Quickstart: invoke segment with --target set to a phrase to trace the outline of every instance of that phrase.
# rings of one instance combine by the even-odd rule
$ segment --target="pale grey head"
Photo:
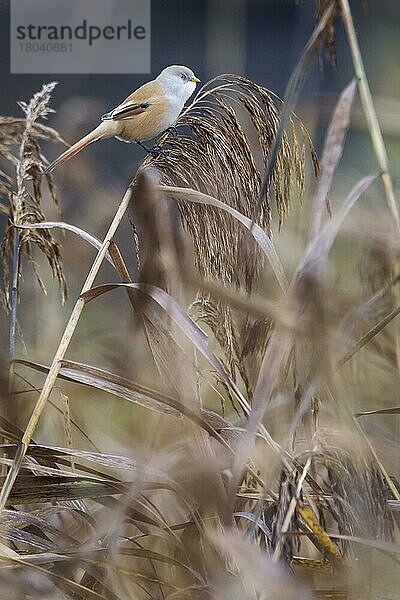
[[[192,95],[196,87],[196,83],[200,81],[194,74],[192,70],[187,67],[178,65],[173,65],[167,67],[160,73],[156,79],[163,87],[166,93],[179,97],[184,102]]]

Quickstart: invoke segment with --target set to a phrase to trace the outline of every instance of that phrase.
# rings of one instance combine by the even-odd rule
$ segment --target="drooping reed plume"
[[[42,174],[46,161],[41,151],[40,142],[45,139],[63,143],[62,139],[56,131],[37,121],[44,118],[53,111],[49,106],[51,95],[56,83],[51,83],[43,86],[28,103],[20,101],[19,105],[25,114],[25,118],[1,117],[0,122],[0,158],[8,164],[8,174],[0,170],[0,194],[5,200],[2,205],[2,211],[8,215],[8,224],[7,231],[2,243],[3,273],[3,284],[2,297],[6,306],[10,307],[10,287],[9,270],[11,262],[15,261],[12,270],[17,272],[16,280],[19,280],[23,258],[34,264],[33,256],[34,248],[38,247],[48,260],[54,277],[58,280],[63,298],[66,294],[66,284],[62,268],[60,247],[49,230],[40,230],[18,229],[20,225],[24,226],[45,220],[42,208]],[[52,200],[57,204],[57,198],[52,178],[48,175],[44,178]],[[15,171],[15,185],[9,174],[11,166]]]
[[[167,132],[157,142],[163,150],[158,157],[148,157],[142,166],[157,171],[159,182],[165,185],[192,188],[216,198],[251,219],[260,194],[262,178],[279,125],[281,101],[264,88],[239,75],[221,75],[211,81],[199,91],[194,100],[179,118],[176,126],[179,133]],[[195,265],[201,279],[251,291],[257,281],[262,263],[261,253],[246,229],[228,214],[211,206],[186,203],[178,200],[178,205],[184,224],[193,240]],[[280,224],[286,215],[293,197],[301,198],[304,188],[305,171],[309,154],[315,174],[319,165],[307,131],[296,116],[291,115],[289,130],[283,136],[272,178],[273,188],[263,200],[257,222],[270,236],[272,212],[276,211]],[[243,360],[246,338],[255,334],[249,331],[249,323],[233,323],[231,310],[207,294],[201,294],[193,306],[194,314],[209,325],[225,353],[225,358],[234,377],[236,366],[246,382],[247,378]],[[239,340],[239,330],[245,338]]]

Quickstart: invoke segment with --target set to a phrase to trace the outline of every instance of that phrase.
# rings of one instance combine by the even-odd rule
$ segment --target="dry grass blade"
[[[60,499],[69,493],[75,488],[80,497],[84,497],[85,489],[90,491],[87,497],[91,497],[92,492],[97,496],[124,494],[128,496],[135,491],[135,481],[140,479],[142,488],[153,490],[165,490],[181,492],[169,474],[148,465],[144,466],[134,459],[123,455],[114,455],[53,446],[33,445],[23,463],[24,470],[34,472],[35,476],[22,473],[13,490],[13,502],[16,502],[15,498],[31,498],[33,502],[45,502],[46,494],[50,493],[49,500],[54,499],[58,494]],[[2,445],[1,449],[8,458],[0,460],[6,462],[18,453],[18,445]],[[129,474],[134,481],[124,481],[119,472]],[[70,457],[75,458],[75,471],[71,472]],[[110,469],[117,470],[117,476],[108,474]],[[53,468],[46,466],[49,462],[58,468]],[[68,482],[72,483],[70,492],[68,492]],[[62,465],[67,468],[59,468],[58,465]],[[150,511],[156,513],[153,507]],[[86,465],[91,462],[91,466]]]
[[[271,531],[261,518],[257,517],[254,513],[248,512],[238,511],[233,514],[234,517],[244,518],[252,523],[258,527],[268,539],[271,543],[272,539],[272,533]]]
[[[10,496],[10,505],[42,504],[44,502],[55,501],[59,502],[72,500],[85,499],[93,499],[105,496],[120,494],[121,490],[117,488],[110,482],[99,482],[88,479],[72,477],[69,479],[66,477],[55,477],[37,476],[31,477],[22,475],[14,487]]]
[[[268,235],[261,227],[256,224],[252,225],[251,220],[232,207],[217,199],[210,196],[189,188],[181,188],[163,185],[158,188],[163,191],[170,197],[178,200],[182,203],[189,202],[213,206],[227,212],[249,230],[255,240],[259,245],[271,267],[283,292],[287,291],[288,283],[283,267],[277,254],[272,241]]]
[[[59,589],[75,594],[79,594],[80,597],[86,600],[107,600],[105,596],[96,592],[65,577],[36,565],[34,565],[22,559],[18,559],[9,557],[0,556],[0,560],[3,565],[24,568],[38,574],[45,575],[50,580],[54,582]]]
[[[94,561],[97,557],[106,559],[108,554],[107,550],[100,548],[94,548],[84,552],[75,549],[66,551],[65,549],[57,553],[43,552],[38,555],[36,554],[24,556],[24,560],[32,564],[39,564],[57,562],[68,560],[78,560],[89,561],[91,557]],[[115,552],[121,559],[125,556],[143,558],[156,561],[167,564],[171,566],[176,566],[191,574],[198,580],[203,581],[203,578],[198,573],[182,562],[166,555],[143,548],[129,547],[118,547]]]
[[[386,553],[395,554],[400,554],[400,545],[382,541],[378,540],[372,540],[355,536],[346,535],[342,534],[331,534],[331,537],[335,539],[347,541],[362,545],[379,550]]]
[[[341,367],[347,362],[362,348],[367,344],[387,326],[395,318],[400,314],[400,307],[397,307],[387,315],[368,331],[355,342],[353,346],[339,361],[338,366]]]
[[[311,240],[318,235],[321,225],[324,205],[329,203],[329,195],[332,184],[334,174],[343,152],[346,134],[350,123],[350,114],[353,101],[357,87],[357,83],[354,79],[342,93],[337,104],[327,133],[323,155],[321,161],[321,167],[318,184],[313,203],[313,210],[311,216],[310,230],[309,235]]]
[[[37,518],[21,511],[21,518],[19,518],[20,511],[8,511],[18,515],[18,519],[10,519],[15,526],[9,525],[3,528],[0,535],[9,541],[19,544],[28,551],[32,550],[43,552],[51,550],[55,550],[62,545],[74,547],[76,544],[76,540],[62,533],[56,528],[51,526],[43,519]],[[28,528],[35,531],[37,533],[29,533]],[[49,540],[50,536],[55,538]]]
[[[0,416],[0,435],[2,435],[8,440],[15,442],[19,442],[23,435],[23,431],[13,425],[6,419]],[[85,431],[75,420],[71,418],[71,424],[83,437],[93,449],[98,450],[98,449],[94,443],[90,438]],[[42,372],[48,372],[48,369],[42,370],[40,365],[38,365],[29,361],[23,361],[15,360],[15,365],[19,364],[23,364],[27,366],[38,370]],[[29,390],[24,389],[13,392],[13,397],[17,397],[25,394],[28,392],[35,392],[40,393],[40,390],[29,384]],[[62,417],[64,411],[50,398],[49,403]],[[15,374],[16,378],[20,378],[25,383],[30,383],[17,372]]]
[[[100,250],[102,242],[97,238],[86,231],[74,225],[68,223],[62,222],[43,221],[39,223],[31,223],[28,225],[19,224],[17,227],[20,229],[27,229],[31,230],[36,229],[50,229],[55,228],[73,232],[87,242],[96,249]],[[114,262],[108,251],[105,258],[108,262],[114,266]]]
[[[217,423],[212,412],[202,410],[199,416],[187,406],[175,398],[171,397],[110,372],[85,364],[63,360],[58,378],[88,386],[107,392],[151,410],[159,413],[173,415],[179,417],[184,416],[198,425],[225,446],[224,437],[220,435],[218,430],[229,429],[229,424],[218,416]],[[48,367],[29,361],[20,360],[16,362],[44,373],[50,372]]]
[[[372,183],[377,179],[378,175],[370,175],[360,180],[354,187],[335,216],[326,224],[319,235],[311,242],[306,250],[304,257],[298,269],[296,276],[308,275],[315,274],[326,260],[338,233],[345,219],[355,204]]]
[[[73,381],[99,389],[136,403],[148,409],[166,414],[173,414],[177,416],[181,414],[178,409],[180,403],[151,389],[119,376],[117,374],[80,363],[64,360],[59,375],[69,380]]]
[[[59,457],[71,456],[90,461],[109,468],[130,470],[139,468],[136,460],[128,457],[120,455],[114,455],[96,452],[91,452],[77,449],[73,449],[53,446],[48,446],[35,444],[29,451],[29,455],[39,459],[41,457],[55,459]],[[15,448],[11,446],[5,446],[11,456],[14,450],[15,452]],[[154,475],[150,468],[148,472]]]
[[[392,408],[378,409],[356,413],[355,412],[354,417],[358,418],[364,416],[374,415],[395,414],[400,414],[400,407],[390,407]]]

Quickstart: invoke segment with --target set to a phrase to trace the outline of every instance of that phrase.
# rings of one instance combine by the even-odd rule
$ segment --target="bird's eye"
[[[181,77],[182,80],[185,80],[186,79],[186,75],[182,73],[180,77]]]

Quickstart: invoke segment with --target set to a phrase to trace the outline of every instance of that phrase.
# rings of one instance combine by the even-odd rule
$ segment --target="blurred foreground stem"
[[[398,207],[395,198],[392,179],[389,172],[388,159],[387,153],[370,90],[355,29],[349,2],[348,0],[339,0],[342,13],[342,17],[347,35],[353,60],[355,74],[359,82],[360,97],[364,112],[367,120],[372,142],[379,165],[382,172],[381,175],[388,205],[396,224],[397,234],[400,234],[400,221]]]
[[[8,389],[10,395],[13,392],[14,382],[14,374],[16,354],[16,339],[17,317],[18,287],[20,252],[20,236],[18,228],[14,227],[13,234],[13,250],[11,260],[11,274],[9,295],[10,301],[9,338],[9,372]]]
[[[14,460],[5,480],[0,495],[0,511],[2,511],[6,504],[31,440],[33,436],[42,413],[50,395],[61,368],[61,363],[69,346],[85,304],[85,299],[81,296],[92,287],[98,272],[107,252],[113,237],[130,203],[133,191],[130,185],[122,200],[90,270],[82,289],[81,294],[76,302],[52,362],[41,392],[24,433],[21,442],[17,448]]]

